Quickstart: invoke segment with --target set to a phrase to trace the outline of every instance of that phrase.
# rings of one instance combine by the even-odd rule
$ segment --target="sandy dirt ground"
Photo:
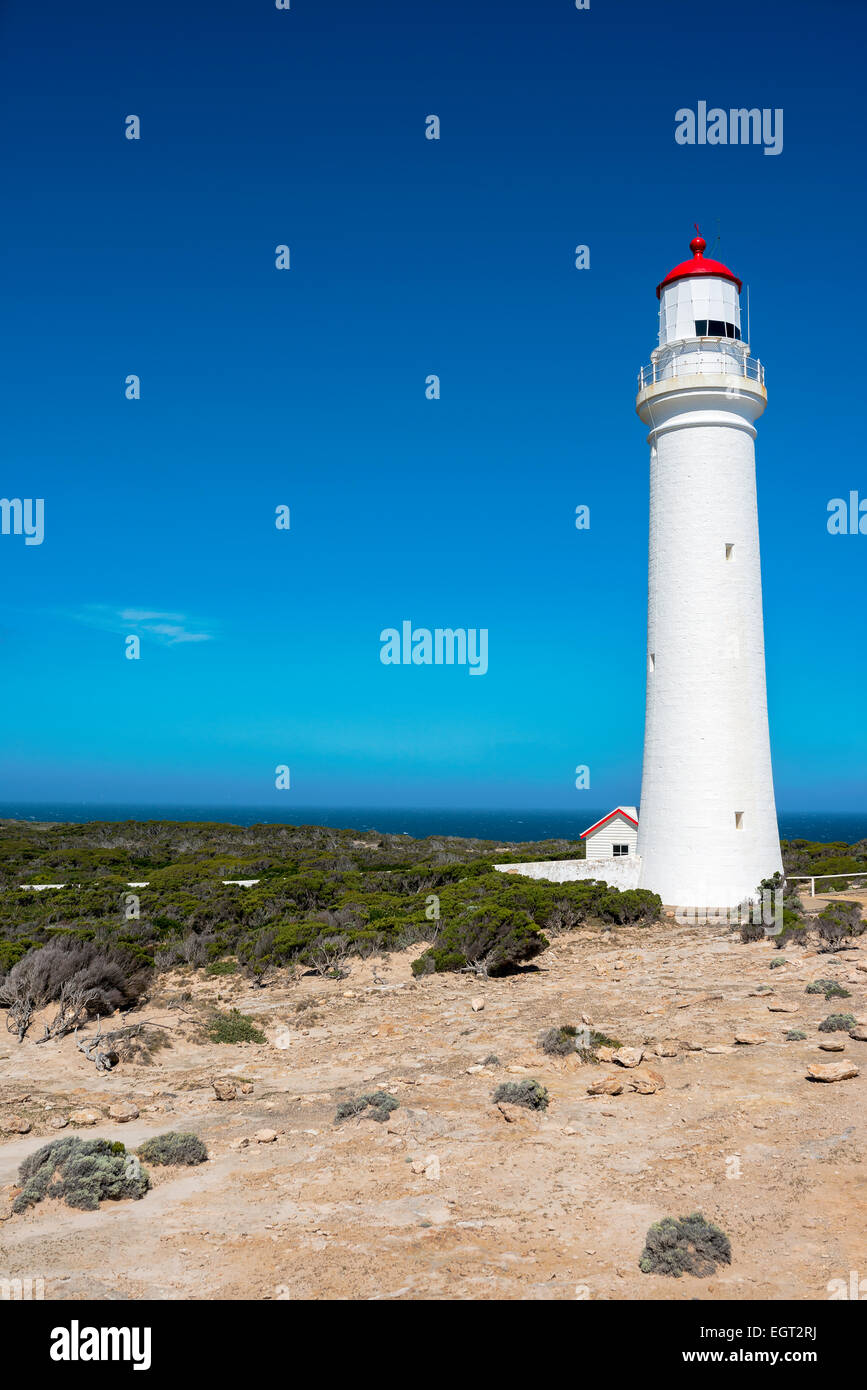
[[[0,1127],[14,1115],[30,1132],[0,1134],[0,1278],[43,1279],[46,1299],[653,1299],[828,1298],[828,1281],[867,1275],[866,1118],[867,1043],[816,1031],[824,1016],[844,1009],[867,1023],[867,941],[836,955],[741,942],[728,928],[683,926],[668,921],[650,929],[587,930],[560,937],[532,970],[497,981],[450,975],[413,980],[409,963],[421,948],[355,967],[343,982],[305,977],[256,990],[239,975],[215,979],[181,972],[165,978],[138,1016],[171,1025],[170,1042],[149,1065],[125,1063],[101,1077],[69,1038],[37,1046],[38,1025],[22,1044],[0,1033]],[[151,1169],[154,1187],[140,1202],[103,1203],[98,1212],[81,1212],[51,1198],[20,1215],[9,1215],[19,1163],[61,1132],[121,1139],[130,1147],[169,1129],[194,1130],[208,1145],[210,1160],[197,1168]],[[698,1211],[722,1227],[732,1240],[733,1262],[708,1279],[641,1274],[637,1263],[651,1222]],[[581,1021],[647,1053],[638,1070],[546,1057],[537,1044],[543,1029]],[[200,1043],[187,1015],[217,995],[258,1020],[269,1042],[231,1046]],[[490,1099],[500,1081],[534,1077],[551,1092],[548,1112],[502,1112]],[[362,1117],[334,1124],[337,1102],[375,1088],[389,1089],[401,1103],[386,1124]],[[648,1094],[588,1095],[588,1086],[609,1075],[623,1082],[650,1069],[665,1084]],[[842,1060],[859,1065],[860,1075],[831,1085],[807,1080],[807,1065]],[[815,977],[839,979],[852,998],[828,1001],[804,990]],[[95,1126],[54,1130],[50,1122],[86,1107],[98,1113]],[[131,1100],[140,1116],[124,1124],[108,1118],[109,1104]],[[236,1099],[217,1100],[213,1079],[233,1079]],[[843,1043],[842,1053],[823,1053],[820,1041]],[[783,1041],[791,1028],[804,1029],[806,1041]],[[274,1142],[256,1142],[261,1130],[276,1130]],[[737,1045],[737,1033],[766,1039]]]

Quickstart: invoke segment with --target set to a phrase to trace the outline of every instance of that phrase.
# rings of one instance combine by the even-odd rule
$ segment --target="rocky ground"
[[[496,981],[449,975],[413,980],[409,963],[420,949],[354,968],[343,982],[304,977],[255,990],[240,976],[209,978],[186,971],[166,978],[138,1015],[165,1025],[170,1041],[148,1064],[125,1062],[102,1077],[69,1038],[38,1046],[39,1023],[22,1044],[0,1032],[0,1278],[43,1278],[46,1298],[275,1299],[654,1299],[827,1298],[829,1280],[867,1275],[866,1165],[867,1040],[816,1031],[827,1014],[845,1010],[867,1025],[867,941],[837,955],[740,942],[727,928],[682,926],[669,919],[653,929],[586,930],[559,938],[532,971]],[[9,1214],[23,1157],[61,1133],[120,1138],[130,1147],[169,1129],[193,1130],[205,1140],[211,1156],[200,1168],[151,1170],[155,1186],[140,1202],[103,1203],[97,1212],[76,1211],[51,1198],[21,1215]],[[651,1222],[700,1210],[732,1239],[733,1262],[708,1279],[641,1274],[637,1263]],[[645,1054],[638,1065],[549,1058],[537,1046],[543,1029],[583,1021]],[[216,997],[256,1017],[269,1041],[230,1046],[202,1043],[195,1016]],[[552,1102],[545,1114],[494,1106],[490,1096],[499,1082],[531,1077],[548,1088]],[[385,1124],[364,1117],[333,1123],[339,1101],[379,1087],[401,1102]],[[831,1083],[807,1079],[809,1066],[854,1063],[858,1075]],[[839,979],[852,998],[829,1001],[804,989],[817,977]],[[792,1027],[806,1032],[806,1041],[783,1041]]]

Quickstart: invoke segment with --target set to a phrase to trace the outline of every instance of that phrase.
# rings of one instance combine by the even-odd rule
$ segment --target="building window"
[[[629,848],[628,844],[613,844],[613,855],[616,857],[624,856],[629,854]]]
[[[653,673],[655,669],[655,653],[649,653],[648,658],[648,672]]]
[[[728,322],[713,320],[695,320],[695,336],[700,337],[708,336],[715,337],[727,337],[737,340],[741,340],[741,333],[737,325]]]
[[[732,560],[733,556],[734,544],[732,543],[725,543],[725,557],[727,561]]]
[[[739,830],[743,829],[743,825],[744,813],[741,811],[735,811],[735,828]]]

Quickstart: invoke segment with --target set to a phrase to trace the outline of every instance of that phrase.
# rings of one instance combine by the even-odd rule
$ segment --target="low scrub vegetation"
[[[208,1158],[207,1146],[195,1133],[170,1131],[147,1140],[138,1149],[139,1157],[154,1166],[193,1166],[206,1162]]]
[[[835,998],[851,998],[851,993],[835,980],[822,978],[812,981],[806,987],[805,992],[811,995],[822,994],[826,999]]]
[[[243,973],[252,985],[265,988],[282,968],[314,971],[331,980],[346,978],[354,959],[419,945],[416,974],[457,969],[494,977],[527,966],[545,949],[551,936],[589,924],[604,927],[655,922],[662,915],[660,898],[644,890],[619,891],[592,880],[561,884],[496,872],[493,863],[583,857],[583,843],[563,839],[501,847],[496,842],[433,836],[423,839],[312,826],[238,826],[169,822],[42,825],[15,822],[0,837],[0,981],[9,1029],[23,1038],[36,1011],[59,996],[59,985],[75,977],[83,990],[98,990],[84,1006],[91,1013],[132,1006],[149,987],[153,973],[198,968],[215,978]],[[37,893],[20,891],[20,882],[69,882],[65,888]],[[222,880],[258,880],[245,889]],[[132,893],[131,881],[149,885]],[[67,1007],[60,1022],[75,1016]]]
[[[235,1008],[227,1012],[215,1011],[206,1027],[206,1034],[209,1041],[224,1044],[235,1044],[247,1042],[263,1044],[267,1041],[265,1035],[250,1016],[243,1014]]]
[[[75,1135],[53,1141],[25,1159],[19,1170],[19,1182],[22,1190],[14,1200],[13,1211],[19,1213],[48,1197],[63,1198],[68,1206],[85,1210],[96,1210],[102,1200],[140,1199],[150,1187],[150,1181],[137,1156],[127,1151],[122,1143],[99,1139],[83,1140]]]
[[[731,1247],[729,1239],[719,1228],[706,1220],[700,1212],[676,1219],[668,1217],[648,1228],[644,1250],[639,1260],[639,1267],[643,1273],[653,1273],[678,1278],[685,1273],[705,1278],[715,1274],[718,1264],[731,1264]]]
[[[395,1109],[399,1108],[399,1101],[391,1093],[380,1090],[342,1101],[338,1106],[334,1118],[335,1124],[347,1119],[363,1115],[378,1122],[384,1122]]]
[[[818,1025],[818,1031],[825,1033],[840,1031],[845,1031],[847,1032],[856,1026],[856,1021],[853,1015],[848,1013],[836,1013],[828,1016]]]
[[[844,948],[867,929],[867,925],[862,916],[862,909],[859,903],[847,900],[840,900],[827,904],[816,920],[816,929],[827,950],[834,951]]]
[[[529,1079],[517,1082],[505,1082],[500,1084],[493,1093],[492,1100],[495,1104],[501,1102],[523,1107],[532,1110],[546,1110],[549,1103],[549,1095],[547,1089],[535,1080]]]

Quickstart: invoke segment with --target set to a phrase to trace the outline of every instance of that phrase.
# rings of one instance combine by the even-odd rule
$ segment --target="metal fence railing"
[[[760,385],[764,386],[765,376],[764,368],[759,359],[746,356],[739,358],[726,353],[704,352],[697,350],[669,356],[642,366],[638,374],[638,386],[640,390],[663,381],[703,374],[727,375],[756,381]]]

